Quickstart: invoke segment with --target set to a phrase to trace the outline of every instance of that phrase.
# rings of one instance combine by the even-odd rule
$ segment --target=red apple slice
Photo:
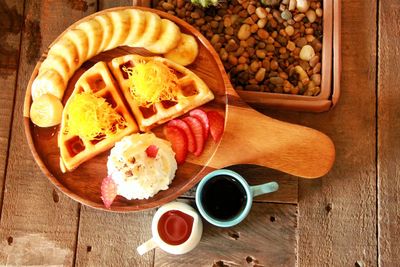
[[[209,133],[209,122],[207,114],[203,110],[199,109],[197,109],[190,111],[189,115],[196,118],[202,123],[203,127],[203,135],[205,140],[207,140]]]
[[[196,156],[200,156],[203,151],[204,147],[205,140],[203,127],[201,122],[197,118],[188,116],[190,117],[186,117],[182,120],[184,121],[188,124],[194,135],[195,140],[196,144],[196,150],[193,154]]]
[[[224,129],[224,117],[216,111],[209,111],[208,113],[207,111],[208,121],[209,119],[210,131],[211,135],[214,141],[217,142],[219,141],[223,133]]]
[[[168,141],[171,142],[172,148],[175,153],[175,158],[177,162],[177,164],[183,164],[185,161],[187,156],[188,148],[188,143],[187,138],[184,132],[177,127],[173,126],[167,126],[165,127],[164,128],[164,133]]]
[[[173,119],[175,120],[171,120],[168,124],[168,126],[173,126],[178,128],[182,130],[186,135],[188,142],[188,151],[192,153],[194,153],[196,150],[196,144],[193,132],[192,131],[188,124],[184,121],[179,119]]]

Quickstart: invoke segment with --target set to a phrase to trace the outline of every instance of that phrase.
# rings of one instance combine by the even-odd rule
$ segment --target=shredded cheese
[[[77,135],[81,138],[87,140],[97,140],[115,135],[119,129],[125,128],[126,122],[122,116],[116,112],[104,98],[95,96],[92,92],[85,92],[74,95],[73,98],[68,105],[68,118],[65,131],[73,135]]]
[[[178,79],[171,69],[161,62],[150,60],[150,61],[137,64],[131,68],[124,68],[123,70],[128,73],[129,78],[130,92],[139,105],[148,107],[155,103],[167,100],[176,101],[177,97]]]

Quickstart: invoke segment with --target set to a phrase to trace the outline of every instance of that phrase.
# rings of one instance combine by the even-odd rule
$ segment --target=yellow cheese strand
[[[178,78],[166,65],[161,62],[150,60],[150,61],[137,64],[132,68],[125,68],[122,70],[126,71],[129,77],[130,92],[139,105],[148,107],[155,103],[165,100],[177,101],[177,96]]]
[[[95,96],[92,92],[83,92],[73,96],[69,103],[67,112],[68,116],[66,127],[66,132],[73,135],[76,135],[85,140],[96,140],[106,138],[115,135],[118,130],[126,127],[126,122],[122,116],[116,112],[104,98]]]

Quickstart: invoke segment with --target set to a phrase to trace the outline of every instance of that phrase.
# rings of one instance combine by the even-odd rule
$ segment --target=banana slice
[[[87,34],[89,43],[87,57],[90,58],[96,55],[100,52],[100,47],[102,43],[103,34],[103,30],[102,26],[98,21],[93,19],[94,20],[89,20],[82,23],[77,26],[77,30],[78,29],[82,30]]]
[[[65,38],[71,40],[75,45],[77,49],[79,57],[79,62],[78,64],[79,66],[85,62],[88,58],[89,42],[87,34],[83,31],[84,30],[74,28],[70,30],[61,38]]]
[[[164,57],[177,63],[181,65],[186,66],[194,62],[198,54],[198,45],[195,39],[192,35],[182,34],[181,35],[181,39],[177,47],[176,47],[170,51],[165,54],[164,53]]]
[[[106,14],[102,14],[104,15],[97,16],[93,19],[100,23],[103,29],[103,39],[102,39],[100,47],[99,52],[105,51],[110,49],[110,44],[114,34],[114,26],[113,26],[111,18]]]
[[[162,19],[161,22],[161,33],[158,40],[154,43],[150,45],[147,46],[146,49],[153,53],[162,54],[166,53],[172,49],[176,47],[181,39],[181,33],[179,28],[175,23],[171,21],[166,19]]]
[[[66,59],[63,57],[59,55],[53,54],[49,54],[46,59],[40,66],[39,75],[47,71],[52,69],[56,71],[62,76],[65,85],[67,83],[69,79],[72,74],[70,71],[69,66]]]
[[[160,34],[161,26],[161,21],[160,17],[156,14],[149,12],[144,12],[146,19],[146,25],[145,30],[142,36],[135,45],[137,47],[142,47],[147,48],[145,47],[149,46],[155,42],[158,38]]]
[[[112,49],[118,46],[126,44],[125,43],[125,41],[129,35],[131,23],[131,17],[129,12],[125,10],[120,11],[116,12],[111,12],[110,15],[114,29],[114,33],[109,45],[109,48]]]
[[[66,84],[61,75],[56,71],[52,69],[46,71],[39,74],[32,84],[31,91],[33,102],[41,96],[48,93],[53,95],[61,100],[63,96],[65,88],[66,88]]]
[[[78,67],[79,60],[79,56],[77,48],[76,48],[74,43],[70,40],[65,38],[62,38],[54,44],[50,49],[48,53],[49,56],[45,59],[41,66],[51,65],[52,63],[51,59],[48,57],[51,55],[60,56],[64,58],[67,63],[69,67],[68,72],[71,76]],[[50,61],[48,62],[45,61]]]
[[[137,46],[136,45],[136,41],[137,43],[145,32],[146,24],[146,17],[143,11],[134,9],[129,9],[128,12],[130,13],[131,19],[131,29],[128,36],[126,40],[126,45],[133,47]]]
[[[59,99],[53,95],[49,94],[44,94],[38,98],[32,103],[30,111],[30,117],[33,123],[40,127],[49,127],[57,125],[61,122],[63,106]]]

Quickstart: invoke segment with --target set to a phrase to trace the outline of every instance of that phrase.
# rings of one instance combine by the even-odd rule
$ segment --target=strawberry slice
[[[214,141],[217,142],[219,141],[223,133],[224,129],[224,118],[222,115],[215,111],[209,111],[208,113],[207,111],[208,121],[209,119],[210,131],[211,135]]]
[[[192,131],[186,122],[182,120],[178,119],[173,119],[175,120],[171,120],[168,124],[168,126],[174,126],[182,130],[186,135],[188,142],[188,151],[192,153],[194,153],[196,150],[196,145],[194,136]]]
[[[107,176],[107,177],[103,179],[101,186],[101,199],[102,199],[105,206],[105,207],[109,209],[114,200],[117,195],[117,187],[111,176]]]
[[[155,158],[157,155],[158,151],[158,147],[154,145],[150,145],[146,150],[146,152],[147,156],[151,158]]]
[[[200,156],[203,151],[205,142],[205,139],[203,127],[201,122],[197,118],[188,116],[190,117],[186,117],[182,120],[184,121],[188,124],[192,131],[193,132],[196,144],[196,150],[193,154],[196,156]]]
[[[164,129],[164,133],[167,139],[167,140],[171,142],[173,151],[175,152],[175,156],[177,163],[177,164],[181,164],[185,162],[188,150],[188,143],[187,138],[185,134],[182,130],[177,127],[173,126],[169,126],[167,125]]]
[[[205,140],[207,140],[209,133],[209,120],[207,114],[203,110],[199,109],[197,109],[190,111],[189,115],[196,118],[202,123],[203,127],[203,135]]]

